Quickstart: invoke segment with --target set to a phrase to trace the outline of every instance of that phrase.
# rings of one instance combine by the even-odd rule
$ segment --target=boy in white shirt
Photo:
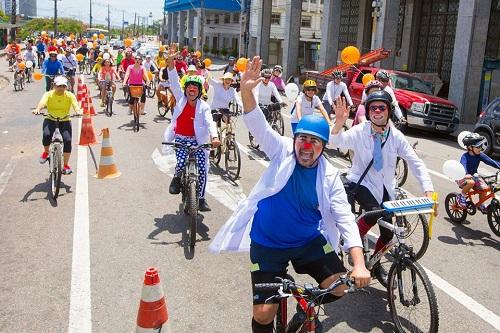
[[[332,122],[331,124],[328,114],[322,104],[318,96],[316,95],[317,91],[317,85],[315,81],[311,80],[306,80],[303,85],[303,91],[297,98],[294,106],[291,112],[292,114],[291,124],[292,128],[292,133],[294,134],[298,123],[303,115],[309,115],[313,114],[316,109],[320,111],[323,116],[330,126],[334,126]]]

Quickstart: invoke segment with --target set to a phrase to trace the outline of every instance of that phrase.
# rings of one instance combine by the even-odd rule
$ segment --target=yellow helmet
[[[315,81],[313,80],[306,80],[303,85],[303,87],[304,89],[309,88],[317,88],[317,85]]]

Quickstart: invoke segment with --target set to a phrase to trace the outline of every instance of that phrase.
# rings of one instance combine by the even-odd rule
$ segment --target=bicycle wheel
[[[108,117],[111,117],[112,115],[112,107],[113,101],[112,96],[107,95],[105,113]]]
[[[169,111],[167,106],[166,106],[162,103],[158,103],[158,112],[161,117],[165,117],[168,112]]]
[[[424,214],[420,214],[418,215],[409,215],[401,217],[401,221],[405,228],[405,240],[407,244],[413,248],[414,256],[415,260],[419,260],[424,255],[427,250],[429,243],[429,229],[428,222]]]
[[[136,100],[134,103],[134,132],[138,132],[139,130],[139,120],[140,116],[139,105],[138,99],[136,99]]]
[[[60,188],[61,179],[62,173],[62,163],[61,159],[62,155],[62,147],[57,144],[53,146],[49,160],[50,179],[51,187],[51,195],[54,200],[56,200],[58,196]]]
[[[14,89],[17,93],[18,89],[19,91],[18,86],[18,82],[17,78],[16,78],[13,83],[14,87]]]
[[[215,149],[214,156],[214,163],[217,165],[219,165],[221,158],[223,149],[222,146],[222,141],[220,145]],[[222,134],[219,129],[219,140],[221,139],[222,135]]]
[[[431,283],[427,275],[421,266],[417,262],[410,258],[403,258],[399,261],[394,263],[389,272],[388,285],[388,295],[389,307],[394,324],[399,332],[438,332],[439,322],[439,312],[436,297]]]
[[[92,71],[91,65],[90,63],[86,63],[85,68],[85,73],[88,75],[92,74],[91,73],[91,69]]]
[[[284,134],[284,121],[281,112],[278,112],[277,114],[277,118],[275,123],[276,129],[275,129],[282,137]]]
[[[398,187],[402,187],[405,183],[407,179],[408,173],[408,166],[407,162],[403,159],[398,157],[397,160],[395,174],[395,178],[398,185]]]
[[[492,231],[496,236],[500,237],[500,204],[497,199],[493,199],[488,208],[488,213],[487,218],[489,226]]]
[[[147,92],[147,97],[152,98],[155,96],[155,92],[156,92],[155,90],[154,83],[155,82],[151,81],[147,89],[148,89]]]
[[[259,145],[255,139],[249,131],[249,139],[251,147],[255,149],[259,149]]]
[[[19,84],[21,92],[24,88],[24,79],[22,76],[20,80],[19,78]]]
[[[188,180],[187,199],[186,197],[187,202],[188,212],[190,217],[188,235],[189,233],[189,243],[190,247],[195,247],[197,228],[198,202],[197,193],[196,189],[197,185],[195,180]]]
[[[458,203],[458,193],[450,193],[446,196],[445,201],[445,209],[449,218],[454,222],[459,224],[463,223],[466,219],[467,215],[467,213],[466,209],[461,208]]]
[[[231,137],[226,137],[225,161],[225,167],[227,175],[230,180],[235,181],[239,178],[241,167],[241,160],[240,151],[238,146],[235,140]]]

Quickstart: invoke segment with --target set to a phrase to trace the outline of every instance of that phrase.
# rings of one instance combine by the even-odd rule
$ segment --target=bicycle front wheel
[[[414,256],[415,260],[419,260],[424,255],[427,250],[430,241],[429,234],[429,229],[428,222],[424,214],[420,214],[418,215],[409,215],[401,217],[401,221],[405,229],[405,240],[407,244],[413,248]]]
[[[398,157],[397,160],[395,174],[395,178],[398,185],[398,187],[402,187],[405,183],[407,179],[408,173],[408,166],[407,162],[403,159]]]
[[[488,213],[487,218],[489,226],[492,231],[496,236],[500,237],[500,204],[497,199],[493,199],[488,209]]]
[[[113,103],[112,96],[107,96],[106,107],[105,112],[108,117],[111,117],[112,115],[112,105]]]
[[[238,146],[236,142],[233,138],[226,138],[225,161],[225,167],[228,178],[232,181],[236,181],[239,176],[241,168],[241,162],[240,151]]]
[[[399,332],[427,332],[429,333],[438,332],[439,322],[439,312],[436,297],[431,283],[423,268],[412,258],[404,258],[399,261],[394,263],[389,271],[388,282],[388,295],[389,307],[394,324]]]
[[[196,181],[192,180],[188,180],[187,199],[187,205],[190,219],[189,220],[189,228],[188,232],[189,236],[189,244],[191,248],[195,246],[197,230],[198,201],[196,188],[197,186]]]
[[[62,173],[62,147],[59,145],[54,145],[49,158],[50,177],[51,189],[51,195],[54,200],[56,200],[58,196],[60,190],[60,186]]]

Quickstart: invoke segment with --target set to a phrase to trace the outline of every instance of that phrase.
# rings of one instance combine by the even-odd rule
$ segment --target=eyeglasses
[[[56,88],[65,88],[68,86],[64,85],[55,85]]]
[[[308,87],[304,89],[307,91],[316,91],[316,87]]]
[[[377,105],[373,105],[369,107],[369,111],[374,112],[378,110],[381,112],[382,112],[386,111],[387,107],[385,105],[375,106]]]

